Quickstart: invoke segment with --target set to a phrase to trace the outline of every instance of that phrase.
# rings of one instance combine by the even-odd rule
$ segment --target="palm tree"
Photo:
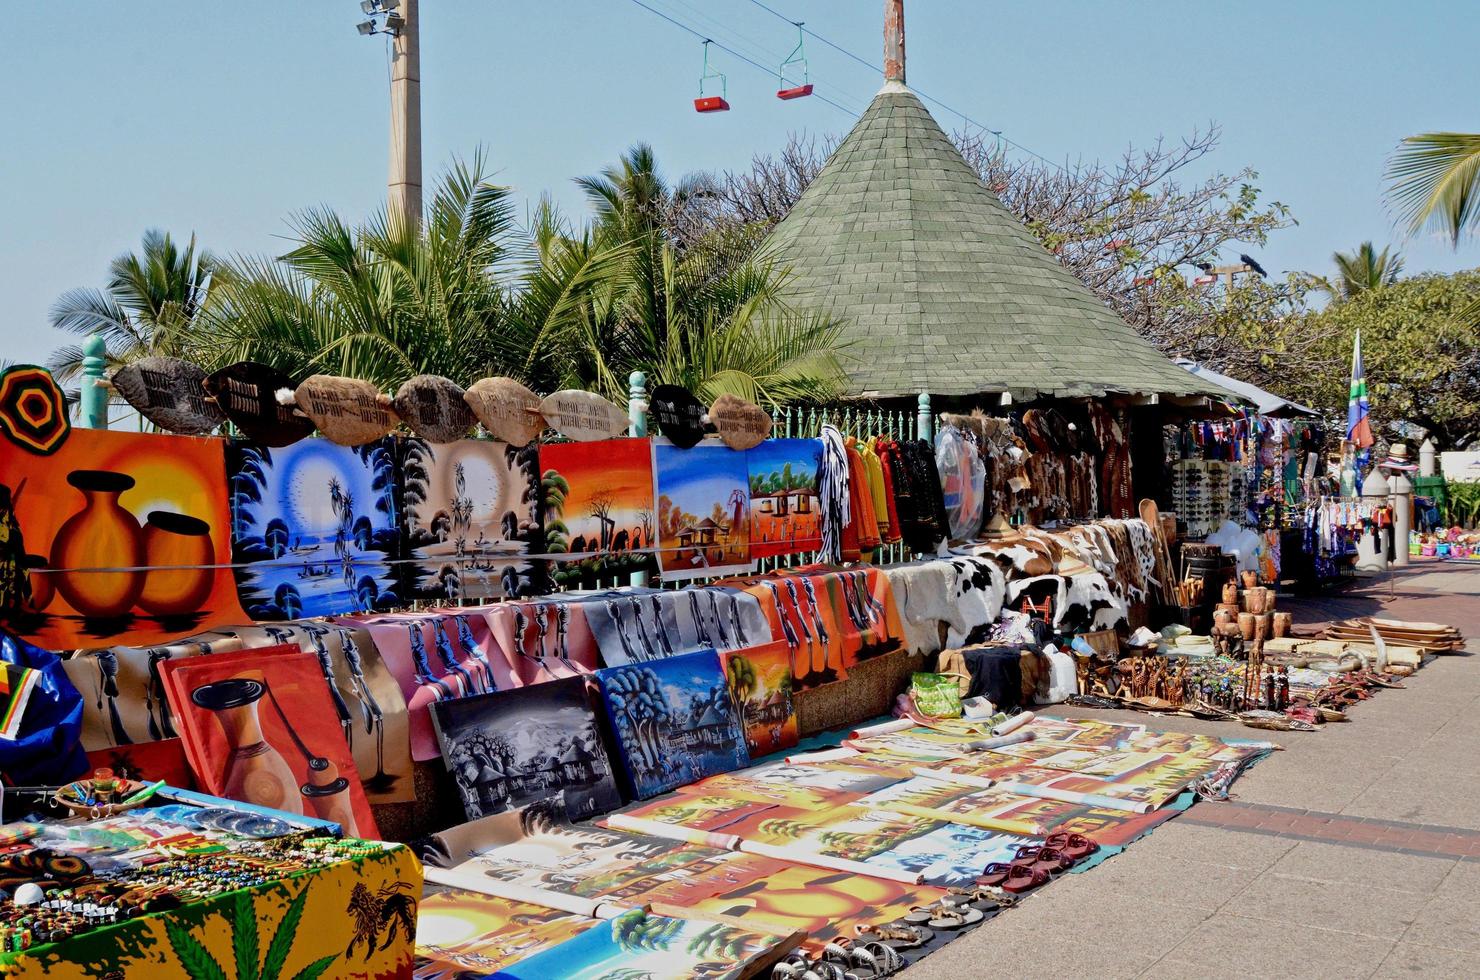
[[[1388,195],[1413,234],[1430,224],[1443,231],[1457,247],[1462,231],[1480,222],[1480,133],[1435,132],[1406,137],[1389,162],[1388,176],[1392,181]]]
[[[509,189],[488,183],[481,154],[468,163],[455,162],[433,193],[424,222],[417,226],[383,210],[357,229],[329,210],[308,211],[291,220],[297,247],[279,259],[240,257],[223,269],[203,340],[215,364],[248,358],[269,363],[296,377],[320,371],[368,380],[382,388],[393,388],[416,373],[441,374],[465,385],[493,373],[531,380],[525,363],[539,358],[519,341],[534,335],[553,341],[569,330],[574,298],[618,268],[621,249],[590,249],[556,269],[546,269],[516,227]]]
[[[653,383],[682,384],[707,401],[727,392],[755,401],[826,400],[842,392],[842,322],[820,314],[795,310],[781,298],[789,275],[771,262],[752,257],[756,240],[748,235],[719,234],[688,241],[674,231],[673,222],[689,198],[705,192],[702,184],[691,179],[671,188],[659,173],[651,147],[638,143],[602,174],[577,179],[596,215],[590,234],[595,242],[628,242],[627,281],[594,294],[577,343],[575,360],[587,383],[618,399],[625,391],[627,373],[643,369]]]
[[[140,252],[120,255],[110,263],[107,285],[102,289],[81,287],[65,292],[52,307],[50,317],[52,327],[84,336],[99,332],[106,340],[108,361],[118,365],[147,355],[176,353],[189,343],[195,320],[207,304],[217,263],[206,250],[198,250],[194,235],[182,250],[166,231],[150,230],[144,234]],[[83,355],[79,345],[65,345],[54,354],[48,366],[62,380],[72,380],[80,373]]]
[[[1337,270],[1337,281],[1323,280],[1323,288],[1336,299],[1349,299],[1362,292],[1379,288],[1396,282],[1404,265],[1401,253],[1390,253],[1390,247],[1385,247],[1379,254],[1369,240],[1350,253],[1335,252],[1332,258]]]

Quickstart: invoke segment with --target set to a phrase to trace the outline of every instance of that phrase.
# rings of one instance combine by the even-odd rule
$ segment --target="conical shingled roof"
[[[1056,260],[979,179],[917,97],[900,82],[888,82],[767,242],[767,250],[793,272],[787,295],[799,306],[821,308],[846,319],[850,395],[883,398],[929,393],[960,396],[1007,391],[1015,398],[1097,396],[1112,392],[1230,396],[1225,390],[1186,371],[1156,350]]]

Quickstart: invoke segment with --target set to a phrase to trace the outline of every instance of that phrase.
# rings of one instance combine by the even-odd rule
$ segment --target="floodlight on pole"
[[[360,7],[363,13],[368,16],[372,16],[379,12],[380,8],[377,0],[362,0]]]
[[[376,33],[376,24],[374,20],[367,20],[356,25],[359,33],[366,36],[372,35]]]

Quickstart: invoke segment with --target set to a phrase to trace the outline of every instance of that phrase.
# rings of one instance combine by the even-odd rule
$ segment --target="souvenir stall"
[[[544,953],[572,963],[638,955],[630,937],[644,934],[665,963],[701,950],[745,964],[830,955],[827,939],[864,928],[862,951],[895,967],[1072,867],[1088,867],[1173,814],[1197,778],[1266,750],[1233,748],[1166,780],[1171,793],[1131,801],[1144,816],[1113,835],[1117,770],[1080,776],[1013,753],[984,754],[1040,736],[1024,708],[1074,691],[1043,639],[1125,627],[1169,573],[1144,522],[1104,519],[1050,535],[994,518],[978,538],[986,482],[948,498],[950,445],[847,436],[829,424],[813,439],[769,439],[770,417],[747,403],[698,404],[688,392],[659,386],[648,399],[657,438],[627,436],[628,414],[584,391],[540,398],[498,378],[452,397],[442,379],[418,379],[424,395],[397,408],[348,378],[306,379],[290,399],[253,396],[290,385],[261,366],[234,365],[214,380],[181,361],[120,370],[114,387],[129,392],[128,370],[154,370],[176,383],[137,401],[156,426],[202,431],[226,417],[249,439],[65,429],[5,433],[7,649],[17,742],[64,761],[43,774],[17,756],[5,765],[14,869],[8,892],[12,972],[65,971],[89,959],[183,971],[242,952],[255,934],[261,971],[331,969],[330,945],[380,973],[404,976],[421,879],[407,849],[375,840],[433,833],[428,878],[442,888],[422,917],[422,970],[485,962],[514,934],[509,975],[539,975]],[[1020,467],[1040,495],[1016,499],[1018,516],[1068,507],[1088,516],[1090,497],[1057,477],[1058,452],[1085,446],[1042,442],[991,462]],[[967,718],[942,650],[979,666],[992,710]],[[586,563],[650,573],[655,584],[557,592]],[[530,847],[547,856],[595,833],[583,860],[616,862],[573,875],[568,861],[532,869]],[[842,868],[851,874],[825,924],[801,897]],[[904,724],[846,738],[852,724],[888,711],[905,691]],[[911,771],[967,758],[996,776],[950,770],[915,787]],[[867,561],[892,542],[921,557],[883,567]],[[322,944],[288,940],[327,915]],[[718,800],[751,826],[702,817]],[[1052,431],[1052,416],[1025,413],[1022,431]],[[958,446],[954,465],[974,470],[988,461]],[[982,781],[1010,777],[1015,788],[984,795]],[[757,573],[763,556],[804,562]],[[1012,671],[989,649],[1013,642]],[[880,891],[866,913],[849,898]],[[1044,743],[1080,736],[1047,727]],[[49,377],[25,380],[54,399]],[[926,924],[905,919],[933,901]],[[549,426],[568,441],[534,441]],[[767,902],[743,901],[763,881]],[[490,873],[505,858],[524,870]]]
[[[1245,399],[1247,407],[1226,406],[1222,417],[1190,418],[1167,430],[1167,457],[1170,462],[1171,494],[1165,502],[1176,514],[1184,540],[1217,544],[1225,552],[1238,552],[1238,570],[1257,572],[1260,581],[1273,584],[1285,579],[1310,580],[1312,559],[1320,554],[1318,540],[1307,540],[1307,505],[1317,496],[1323,435],[1315,411],[1182,358],[1178,363],[1193,374],[1212,380]]]

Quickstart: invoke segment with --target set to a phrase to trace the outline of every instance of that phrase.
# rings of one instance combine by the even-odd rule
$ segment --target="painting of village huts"
[[[821,512],[818,493],[818,473],[822,451],[820,439],[768,439],[745,453],[748,476],[751,524],[750,547],[753,558],[817,551],[821,545]]]
[[[518,689],[434,702],[429,705],[443,756],[453,777],[469,820],[551,798],[563,799],[565,812],[574,820],[603,813],[620,806],[621,800],[587,694],[586,681],[580,677],[568,677]]]
[[[539,447],[540,491],[544,553],[572,557],[551,562],[552,577],[558,586],[588,588],[629,583],[631,572],[653,571],[656,526],[651,450],[647,439],[619,439],[602,441],[545,444]]]
[[[665,579],[681,579],[748,572],[753,566],[750,548],[750,499],[746,454],[718,444],[702,444],[686,450],[658,442],[653,446],[661,572]]]
[[[733,702],[740,713],[748,750],[753,759],[798,744],[798,725],[792,697],[793,685],[790,648],[785,640],[723,653],[727,679]]]
[[[718,653],[710,650],[635,665],[605,668],[597,672],[608,717],[636,796],[644,799],[715,774],[748,766],[749,758],[738,712],[734,709]]]
[[[403,604],[397,593],[394,561],[400,546],[393,440],[385,439],[354,447],[341,446],[324,439],[312,438],[275,448],[237,442],[228,442],[227,465],[234,562],[239,565],[236,584],[243,608],[254,620],[281,620],[390,609]]]
[[[544,542],[539,520],[540,477],[538,451],[531,447],[520,449],[495,441],[469,439],[435,445],[419,438],[399,440],[403,521],[408,556],[417,562],[403,567],[408,595],[432,600],[485,599],[525,596],[542,593],[542,571],[520,556],[543,551]]]

